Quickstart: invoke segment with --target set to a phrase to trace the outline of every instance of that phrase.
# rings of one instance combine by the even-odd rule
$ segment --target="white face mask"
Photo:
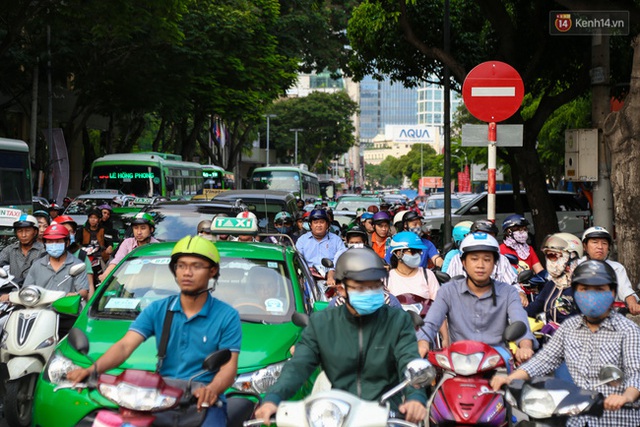
[[[401,260],[407,267],[412,268],[416,268],[420,266],[421,258],[421,254],[417,253],[418,254],[410,254],[404,253],[401,259]]]
[[[521,231],[515,231],[511,234],[516,242],[523,244],[527,243],[528,236],[528,232],[523,230]]]
[[[364,243],[348,243],[347,246],[349,248],[364,248]]]

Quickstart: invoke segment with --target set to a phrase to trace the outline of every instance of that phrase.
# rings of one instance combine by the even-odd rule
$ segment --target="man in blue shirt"
[[[310,227],[310,232],[306,233],[299,237],[296,243],[296,247],[303,257],[309,268],[320,265],[323,258],[327,258],[333,261],[336,255],[339,251],[344,250],[345,246],[341,238],[333,233],[328,232],[330,225],[330,219],[325,210],[317,209],[312,211],[309,217]],[[333,277],[333,269],[327,275],[327,285],[331,286],[335,285],[335,281]]]
[[[208,354],[221,349],[229,349],[232,353],[231,359],[215,373],[208,373],[196,378],[197,381],[208,382],[206,386],[194,390],[193,394],[197,399],[197,409],[209,408],[203,426],[217,426],[226,425],[226,406],[217,407],[213,404],[219,399],[224,402],[223,393],[235,380],[241,341],[241,323],[237,310],[210,295],[209,280],[218,278],[220,257],[213,242],[198,236],[193,237],[187,236],[175,244],[169,266],[181,290],[180,295],[156,301],[143,310],[124,337],[117,342],[91,366],[85,369],[77,369],[68,373],[68,380],[80,382],[92,372],[101,373],[117,367],[125,361],[144,340],[155,335],[159,344],[165,317],[168,311],[174,311],[167,348],[166,356],[161,365],[160,375],[185,380],[200,372],[202,364]]]
[[[527,334],[518,341],[518,349],[515,355],[517,362],[523,362],[529,360],[533,354],[533,345],[537,342],[528,327],[528,318],[519,298],[517,289],[509,284],[493,280],[491,275],[499,255],[499,245],[495,238],[485,233],[472,233],[464,238],[460,246],[462,263],[468,276],[451,280],[441,287],[425,318],[425,324],[422,330],[426,336],[420,339],[418,344],[422,357],[429,350],[428,343],[433,341],[445,318],[447,318],[451,342],[463,340],[473,340],[483,342],[492,346],[503,346],[502,335],[505,328],[512,322],[521,321],[527,326]]]

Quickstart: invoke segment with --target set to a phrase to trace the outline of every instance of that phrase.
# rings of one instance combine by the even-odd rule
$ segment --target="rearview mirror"
[[[415,311],[413,309],[411,310],[407,310],[411,318],[414,327],[420,327],[424,325],[424,321],[420,315]]]
[[[231,358],[231,351],[228,349],[223,349],[212,353],[208,356],[205,359],[202,366],[204,370],[211,371],[215,371],[228,362]]]
[[[0,279],[7,279],[9,276],[7,272],[4,268],[0,268]]]
[[[446,273],[439,270],[435,270],[434,273],[439,283],[442,284],[450,281],[451,279],[450,275]]]
[[[76,264],[71,267],[69,271],[69,276],[74,277],[78,276],[86,270],[86,265],[83,263],[79,263],[81,264]]]
[[[309,316],[306,314],[295,311],[292,315],[291,320],[293,324],[299,327],[306,328],[304,327],[308,326],[309,320]]]
[[[430,384],[435,377],[436,373],[434,367],[425,359],[414,359],[408,363],[404,374],[410,385],[416,388],[422,388]]]
[[[82,330],[74,327],[70,331],[67,339],[70,346],[78,352],[84,355],[87,355],[89,351],[89,342],[87,337]]]
[[[328,258],[322,258],[321,263],[324,267],[329,268],[333,268],[334,266],[334,264],[332,260]]]
[[[528,283],[530,280],[534,275],[534,274],[533,270],[524,270],[519,273],[517,277],[518,283]]]
[[[599,381],[594,387],[600,386],[605,384],[614,387],[621,385],[624,380],[624,374],[622,370],[616,366],[612,365],[604,365],[600,370],[598,376]]]
[[[527,326],[521,321],[516,321],[511,324],[505,328],[503,335],[504,341],[509,342],[514,341],[522,337],[526,334],[527,330]]]

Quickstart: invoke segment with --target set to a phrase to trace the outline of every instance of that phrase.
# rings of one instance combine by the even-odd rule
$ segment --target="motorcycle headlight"
[[[306,405],[306,412],[308,422],[311,427],[339,427],[343,425],[344,420],[348,414],[350,409],[350,405],[343,401],[335,399],[316,399],[318,400],[313,400]]]
[[[558,408],[559,409],[555,412],[559,415],[575,416],[581,414],[589,405],[589,401],[582,402]]]
[[[450,354],[454,372],[455,372],[461,375],[470,375],[478,372],[479,365],[482,360],[484,353],[475,353],[468,355],[454,352]]]
[[[56,344],[56,342],[55,337],[51,336],[40,343],[36,348],[36,349],[40,349],[44,348],[49,347]]]
[[[32,286],[28,286],[19,291],[19,297],[22,303],[26,306],[33,306],[37,304],[41,297],[41,291],[36,287]]]
[[[133,410],[142,411],[154,411],[168,409],[174,406],[177,402],[177,397],[165,395],[155,388],[144,388],[121,382],[116,384],[110,384],[100,383],[98,387],[101,394],[121,407]]]
[[[251,391],[260,394],[265,393],[268,388],[276,382],[280,375],[285,362],[281,362],[279,363],[273,364],[257,371],[252,372],[239,375],[233,385],[233,388],[242,391]]]
[[[523,388],[521,402],[521,410],[528,415],[534,418],[549,418],[553,416],[559,403],[570,393],[566,390],[544,390],[525,385]]]
[[[451,367],[449,359],[446,355],[442,354],[438,354],[435,356],[437,364],[441,367],[448,370],[451,370]]]
[[[44,379],[54,384],[60,384],[66,381],[66,375],[69,371],[80,368],[80,367],[76,365],[69,359],[63,356],[59,353],[55,353],[50,359],[44,371]]]

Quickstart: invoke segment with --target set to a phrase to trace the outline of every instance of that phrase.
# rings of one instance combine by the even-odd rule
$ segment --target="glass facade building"
[[[421,87],[417,89],[418,96],[417,104],[418,124],[443,127],[444,125],[444,89],[442,86],[429,83],[424,83]],[[454,115],[462,100],[461,95],[456,92],[452,91],[450,97],[451,101],[450,112],[452,121]]]

